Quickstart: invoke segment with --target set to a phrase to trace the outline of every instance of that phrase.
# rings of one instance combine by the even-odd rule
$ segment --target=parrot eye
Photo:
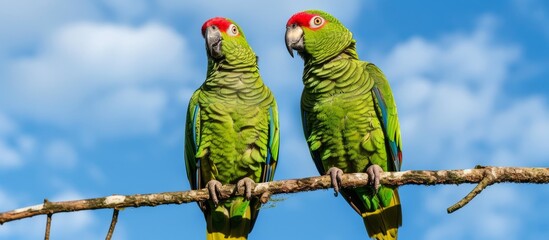
[[[227,31],[228,35],[233,36],[239,35],[238,34],[239,32],[237,27],[235,26],[237,25],[231,24],[228,29]]]
[[[323,18],[319,16],[315,16],[315,17],[311,19],[309,25],[310,23],[311,28],[317,28],[323,25],[324,24],[324,20]]]

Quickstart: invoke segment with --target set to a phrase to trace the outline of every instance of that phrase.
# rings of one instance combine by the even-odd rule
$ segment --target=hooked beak
[[[221,34],[218,28],[214,25],[212,25],[207,28],[204,36],[208,53],[212,58],[219,58],[223,56],[221,49],[222,39]]]
[[[285,40],[286,46],[289,53],[292,57],[294,57],[293,53],[293,49],[299,52],[304,50],[303,37],[303,31],[301,27],[296,24],[292,24],[292,25],[286,27]]]

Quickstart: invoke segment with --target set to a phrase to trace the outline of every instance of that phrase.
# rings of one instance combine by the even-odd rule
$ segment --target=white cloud
[[[181,67],[189,59],[185,57],[186,41],[169,27],[156,23],[149,23],[137,28],[115,25],[92,23],[87,22],[69,25],[59,31],[50,39],[46,48],[45,57],[50,57],[53,61],[57,60],[72,64],[76,69],[92,75],[93,81],[108,85],[115,85],[137,82],[149,82],[168,79],[178,76],[182,72]],[[169,66],[176,66],[182,64],[176,68],[169,68]]]
[[[100,169],[97,165],[90,163],[86,166],[85,165],[86,172],[89,177],[97,183],[105,183],[106,179],[105,173],[103,172],[101,168]]]
[[[273,2],[265,2],[253,1],[253,2],[242,0],[228,2],[219,0],[186,2],[173,0],[161,0],[159,3],[160,8],[167,12],[183,12],[203,18],[203,21],[215,16],[222,16],[230,18],[237,15],[240,18],[232,20],[250,23],[249,28],[256,24],[258,28],[269,29],[280,29],[281,32],[285,31],[285,24],[291,15],[300,11],[314,9],[321,9],[329,12],[344,22],[349,22],[355,18],[360,14],[360,9],[361,1],[347,1],[343,4],[329,1],[297,1],[285,0]],[[272,13],[278,14],[266,14],[265,9]],[[206,11],[202,10],[209,9]]]
[[[513,0],[513,9],[526,18],[531,20],[534,24],[535,23],[540,30],[543,30],[547,38],[549,38],[549,30],[545,27],[549,22],[549,15],[547,6],[545,1],[535,0]]]
[[[514,161],[514,166],[519,162],[523,165],[533,165],[538,166],[543,164],[549,154],[549,149],[545,146],[549,139],[549,108],[540,97],[534,97],[521,100],[514,103],[508,108],[495,114],[494,119],[489,127],[487,136],[488,140],[495,148],[494,159],[501,155],[503,162],[510,164],[509,161]]]
[[[399,108],[404,147],[405,169],[433,169],[470,168],[477,164],[528,166],[548,165],[549,151],[545,146],[549,139],[549,108],[540,96],[517,99],[509,98],[503,87],[509,80],[511,68],[522,61],[521,49],[518,45],[500,42],[497,35],[498,20],[492,16],[483,16],[473,31],[447,34],[433,41],[417,36],[397,45],[380,64],[391,82]],[[523,194],[514,186],[498,186],[487,189],[464,208],[450,215],[441,211],[467,194],[468,190],[460,186],[458,190],[447,188],[428,192],[423,210],[430,216],[421,215],[421,222],[426,217],[435,224],[427,225],[424,239],[519,239],[519,232],[528,229],[527,223],[516,216],[530,210],[526,207],[534,201],[533,197]]]
[[[15,123],[4,114],[1,111],[0,114],[0,136],[2,136],[11,133],[15,131],[17,127]]]
[[[34,56],[16,61],[8,67],[8,72],[0,86],[7,93],[0,96],[0,107],[13,114],[37,121],[43,121],[59,127],[73,129],[96,136],[103,136],[152,133],[156,132],[161,124],[162,114],[166,106],[166,95],[159,87],[174,84],[174,79],[180,81],[192,76],[194,71],[188,64],[190,58],[185,40],[171,29],[163,25],[151,23],[135,28],[124,26],[94,23],[79,23],[69,25],[57,31],[45,42],[43,50]]]
[[[119,19],[124,20],[132,20],[141,17],[151,12],[150,11],[152,3],[146,0],[103,0],[102,3],[109,7],[111,11],[115,12],[115,14]]]
[[[3,239],[38,239],[44,237],[45,224],[46,220],[45,216],[32,217],[34,218],[27,219],[6,223],[0,227],[0,237],[3,237]]]
[[[59,0],[44,0],[40,1],[26,0],[15,1],[3,0],[0,3],[0,32],[10,34],[4,34],[0,35],[0,55],[5,52],[22,48],[30,47],[39,43],[43,36],[60,26],[68,22],[87,19],[90,20],[98,18],[99,13],[93,1],[83,0],[85,1]]]
[[[528,214],[528,207],[524,207],[533,202],[529,196],[525,196],[518,198],[520,194],[516,186],[504,185],[497,185],[487,189],[468,204],[461,209],[451,214],[446,214],[443,210],[456,202],[467,194],[468,189],[462,186],[456,190],[451,187],[447,187],[434,191],[430,191],[428,196],[423,196],[426,200],[424,208],[428,210],[428,215],[422,216],[428,218],[434,215],[444,219],[432,224],[425,233],[424,239],[519,239],[517,230],[525,228],[524,222],[520,220],[517,216]],[[519,206],[516,205],[520,202]]]
[[[63,235],[71,233],[77,233],[87,228],[92,224],[94,220],[93,216],[90,211],[78,211],[80,212],[56,215],[55,224],[56,225],[52,224],[52,231],[56,230],[64,233]],[[50,199],[48,200],[53,201],[68,201],[73,200],[84,199],[84,197],[79,193],[71,189],[63,191]]]
[[[503,96],[501,88],[509,73],[510,66],[517,63],[520,57],[520,50],[517,46],[498,42],[494,35],[497,25],[497,19],[488,15],[480,19],[476,29],[470,33],[458,33],[448,34],[435,41],[430,41],[420,37],[414,37],[396,46],[387,56],[381,64],[393,86],[399,110],[404,140],[405,154],[414,159],[422,159],[423,162],[416,162],[415,166],[437,167],[432,163],[438,163],[447,167],[470,167],[475,164],[472,160],[479,157],[478,141],[486,143],[488,138],[488,129],[496,114],[497,100]]]
[[[16,139],[15,140],[18,151],[23,154],[31,154],[34,150],[36,146],[36,140],[31,136],[19,133],[16,137]]]
[[[23,164],[23,161],[20,155],[16,150],[9,146],[1,139],[0,140],[0,168],[3,169],[9,169],[19,167]]]
[[[8,211],[9,210],[14,209],[16,208],[18,204],[14,197],[12,196],[1,188],[0,189],[0,212]]]
[[[141,133],[155,133],[160,127],[163,113],[166,107],[167,99],[163,91],[151,89],[147,90],[126,88],[121,90],[95,102],[90,108],[90,112],[95,122],[89,124],[91,128],[101,132],[105,135],[111,135]]]
[[[0,238],[5,239],[12,239],[13,237],[18,235],[23,236],[27,239],[39,238],[41,235],[43,238],[43,234],[45,223],[45,218],[41,217],[36,217],[29,219],[21,220],[5,223],[0,226]],[[22,207],[20,200],[17,195],[12,192],[6,191],[0,188],[0,212],[12,210],[17,208]]]
[[[45,148],[45,154],[44,152],[45,157],[49,164],[53,166],[53,167],[69,169],[74,167],[76,165],[78,158],[76,151],[73,148],[68,142],[61,140],[54,140],[48,144]]]
[[[488,88],[496,82],[500,82],[507,76],[509,64],[515,62],[520,54],[520,50],[517,46],[500,43],[494,38],[494,32],[497,27],[498,21],[494,16],[486,15],[479,19],[476,29],[470,33],[453,33],[445,35],[435,42],[416,36],[403,43],[397,44],[383,64],[389,67],[391,71],[386,71],[388,76],[398,81],[405,80],[411,76],[428,76],[432,80],[437,81],[465,83],[469,86],[481,90]]]
[[[99,239],[103,238],[103,233],[99,233],[94,230],[96,229],[95,223],[97,222],[92,211],[81,211],[77,212],[73,212],[56,214],[52,216],[52,221],[50,239],[84,239],[88,240]],[[12,222],[6,223],[0,227],[0,237],[6,237],[6,239],[36,239],[44,236],[46,217],[43,215],[35,217],[24,219]],[[83,196],[79,193],[70,189],[66,189],[48,200],[55,201],[65,201],[70,200],[83,199]],[[4,192],[0,188],[0,206],[2,206],[2,211],[14,209],[18,203],[14,198],[9,197],[8,193]]]
[[[12,169],[20,167],[24,164],[25,157],[32,153],[34,150],[35,145],[34,138],[21,132],[18,124],[6,115],[0,112],[0,169]]]

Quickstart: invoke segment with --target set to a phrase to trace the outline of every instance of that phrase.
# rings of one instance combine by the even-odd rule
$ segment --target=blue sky
[[[0,0],[0,170],[0,211],[41,203],[44,197],[52,201],[99,197],[114,194],[129,194],[187,190],[183,156],[184,120],[188,97],[205,79],[206,59],[200,28],[205,20],[215,16],[229,17],[239,23],[259,58],[261,74],[277,97],[282,127],[279,165],[275,179],[298,178],[317,175],[302,135],[299,113],[302,60],[289,58],[283,42],[286,21],[293,13],[307,9],[322,9],[335,15],[354,33],[360,57],[381,66],[390,81],[398,104],[404,148],[404,169],[445,169],[470,168],[477,165],[548,167],[549,163],[549,69],[549,4],[540,0],[514,1],[344,1],[298,1],[285,0],[269,2],[225,1],[126,0],[80,1],[65,0],[15,1]],[[541,239],[549,234],[547,219],[549,190],[543,185],[504,184],[490,187],[461,210],[448,216],[446,209],[470,191],[474,186],[407,186],[400,188],[404,215],[401,239]],[[334,198],[331,190],[275,196],[276,202],[263,209],[250,239],[364,239],[366,234],[361,220],[340,197]],[[113,239],[204,239],[205,224],[196,204],[122,210]],[[103,210],[53,215],[52,239],[103,239],[108,228],[111,210]],[[41,216],[0,225],[0,239],[41,239],[46,219]]]

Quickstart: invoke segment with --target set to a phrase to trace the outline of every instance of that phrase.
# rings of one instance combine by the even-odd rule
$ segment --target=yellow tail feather
[[[397,238],[398,227],[402,225],[402,217],[400,201],[397,189],[395,189],[389,206],[377,210],[372,212],[366,212],[362,214],[363,220],[367,231],[369,235],[372,239],[381,240],[396,240]]]
[[[236,217],[231,218],[229,211],[224,206],[220,205],[216,209],[206,216],[207,227],[206,240],[246,240],[251,228],[251,213],[250,206],[247,207],[242,217],[234,218]]]

